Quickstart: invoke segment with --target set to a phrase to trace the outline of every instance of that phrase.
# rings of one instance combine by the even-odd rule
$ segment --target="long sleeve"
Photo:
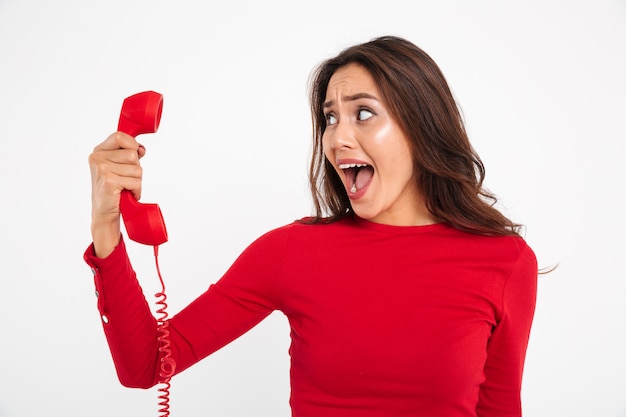
[[[537,285],[537,264],[535,256],[527,246],[522,253],[515,267],[504,288],[500,317],[489,340],[487,350],[487,358],[484,371],[485,375],[485,380],[481,386],[477,408],[477,417],[518,417],[522,416],[520,394],[525,357],[535,308]]]
[[[280,267],[281,254],[286,243],[286,234],[275,233],[258,239],[243,252],[222,278],[188,306],[170,319],[168,328],[172,358],[176,363],[176,373],[180,372],[243,334],[272,312],[277,304],[276,280]],[[120,382],[127,387],[149,388],[157,383],[160,366],[157,322],[150,309],[128,258],[123,241],[106,259],[95,258],[92,245],[85,252],[84,258],[93,270],[98,301],[98,308],[107,340]]]
[[[95,256],[92,244],[85,252],[84,259],[91,267],[94,274],[94,282],[98,299],[97,304],[105,334],[120,382],[125,386],[146,388],[156,384],[158,375],[157,368],[158,348],[156,320],[151,312],[127,255],[124,241],[122,241],[107,258],[100,259]]]

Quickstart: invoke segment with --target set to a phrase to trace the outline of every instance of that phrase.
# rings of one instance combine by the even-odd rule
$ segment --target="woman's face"
[[[326,127],[322,139],[324,153],[339,175],[355,212],[359,217],[378,223],[394,225],[416,225],[433,223],[434,219],[427,210],[415,181],[413,163],[408,139],[388,111],[375,81],[365,68],[357,64],[349,64],[335,71],[329,82],[323,107],[326,118]]]

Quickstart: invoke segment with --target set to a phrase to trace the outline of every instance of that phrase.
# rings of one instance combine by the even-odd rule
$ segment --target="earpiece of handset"
[[[160,208],[157,204],[149,204],[139,203],[134,197],[130,191],[123,190],[120,197],[120,209],[128,236],[132,240],[142,244],[157,246],[168,240],[165,224]],[[146,91],[127,97],[123,102],[117,130],[135,137],[141,134],[156,132],[160,122],[163,100],[162,94],[152,91]]]

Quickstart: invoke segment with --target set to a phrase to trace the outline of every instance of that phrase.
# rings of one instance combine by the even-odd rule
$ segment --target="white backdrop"
[[[161,247],[161,267],[168,287],[170,312],[175,313],[221,276],[240,251],[263,232],[311,213],[306,176],[311,131],[306,91],[309,72],[319,62],[351,44],[385,34],[401,35],[421,46],[440,64],[465,114],[472,141],[487,166],[487,186],[500,196],[503,211],[528,227],[526,235],[542,266],[561,264],[555,272],[541,278],[536,315],[526,365],[523,398],[526,417],[625,417],[626,411],[626,276],[621,262],[626,254],[626,138],[624,132],[626,85],[626,1],[620,0],[576,1],[536,0],[519,2],[481,1],[320,1],[301,3],[276,0],[219,2],[126,0],[61,2],[0,0],[0,257],[0,417],[65,416],[156,416],[156,390],[130,390],[118,384],[96,310],[91,273],[81,257],[89,242],[90,188],[87,157],[93,147],[114,130],[123,97],[148,89],[164,93],[165,105],[159,133],[140,138],[149,150],[144,160],[144,201],[161,204],[171,240]],[[277,312],[248,334],[172,380],[172,416],[288,416],[288,324]],[[130,243],[131,257],[149,297],[157,290],[151,249]]]

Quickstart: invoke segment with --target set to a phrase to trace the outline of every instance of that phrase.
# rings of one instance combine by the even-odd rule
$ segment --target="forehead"
[[[355,63],[351,63],[336,70],[334,74],[330,78],[326,92],[326,100],[333,100],[337,95],[341,96],[358,94],[366,92],[379,98],[378,87],[371,73],[364,67]]]

